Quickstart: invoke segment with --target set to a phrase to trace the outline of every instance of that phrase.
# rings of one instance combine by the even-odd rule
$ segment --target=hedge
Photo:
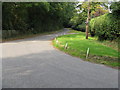
[[[111,13],[106,13],[108,14],[105,14],[101,16],[91,19],[90,24],[89,22],[90,26],[90,30],[91,36],[95,36],[94,35],[98,36],[98,39],[101,40],[111,40],[111,41],[119,37],[120,31],[120,25],[119,27],[120,21],[120,17],[115,17],[117,16]]]

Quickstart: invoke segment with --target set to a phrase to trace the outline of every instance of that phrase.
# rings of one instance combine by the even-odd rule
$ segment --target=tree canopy
[[[25,33],[26,32],[31,31],[35,33],[40,32],[50,31],[58,29],[64,26],[67,26],[67,24],[73,15],[75,7],[74,8],[75,3],[61,2],[36,2],[38,3],[30,2],[26,3],[24,2],[18,3],[20,2],[4,2],[3,5],[3,23],[3,30],[17,30],[21,32],[21,33]]]

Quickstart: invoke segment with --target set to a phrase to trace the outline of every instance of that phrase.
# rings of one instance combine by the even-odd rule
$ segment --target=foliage
[[[116,17],[112,14],[106,14],[99,17],[95,18],[94,18],[90,21],[90,25],[91,29],[90,32],[92,36],[97,35],[99,40],[113,40],[118,38],[120,32],[119,28],[120,28],[119,24],[120,22],[120,18],[118,17]]]
[[[84,23],[81,24],[76,27],[73,27],[73,29],[80,31],[85,32],[86,24]]]
[[[111,40],[111,41],[118,38],[120,33],[120,29],[119,31],[120,27],[119,25],[120,21],[120,17],[119,16],[120,10],[119,6],[120,8],[120,2],[113,2],[110,7],[112,11],[112,13],[108,13],[104,15],[100,16],[96,18],[93,18],[90,22],[91,31],[90,29],[91,36],[95,36],[94,35],[98,36],[98,39],[101,40]]]
[[[87,18],[88,2],[82,2],[84,3],[80,3],[77,7],[77,11],[78,13],[74,15],[74,16],[70,21],[70,23],[73,29],[84,31],[85,31],[85,23]],[[102,15],[108,12],[108,9],[107,11],[105,3],[101,2],[91,2],[90,5],[90,12],[91,16],[90,14],[91,18],[92,18]]]
[[[104,13],[109,13],[107,12],[109,11],[100,6],[97,6],[94,11],[91,12],[91,17],[96,17],[106,14]]]
[[[14,29],[18,30],[22,30],[22,31],[26,29],[27,27],[27,23],[26,25],[27,16],[26,18],[27,14],[25,7],[26,8],[25,6],[24,8],[24,4],[18,3],[19,4],[13,3],[3,3],[3,8],[2,6],[3,10],[2,14],[3,24],[3,30],[16,30]]]
[[[91,16],[90,14],[91,18],[94,17],[102,15],[108,12],[108,9],[106,7],[106,3],[102,2],[90,2],[90,12]],[[79,7],[81,12],[83,13],[84,11],[86,13],[86,17],[87,17],[88,3],[89,2],[84,2],[77,7]]]
[[[42,32],[47,32],[57,30],[63,27],[63,26],[67,26],[68,23],[70,19],[73,15],[74,9],[74,3],[64,2],[36,2],[28,2],[24,3],[16,2],[4,2],[3,5],[3,11],[2,15],[3,23],[3,30],[15,30],[20,34],[34,33],[34,34]]]
[[[115,15],[119,16],[120,10],[120,1],[118,2],[113,2],[111,6],[110,7],[110,8],[114,14],[117,14]]]

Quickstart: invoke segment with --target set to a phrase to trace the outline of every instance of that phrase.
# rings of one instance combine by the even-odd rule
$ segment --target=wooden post
[[[90,14],[90,1],[88,0],[88,16],[86,22],[86,39],[88,39],[89,26]]]

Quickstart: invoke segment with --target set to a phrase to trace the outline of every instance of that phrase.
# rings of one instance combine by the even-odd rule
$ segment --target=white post
[[[55,40],[56,42],[56,37]]]
[[[88,58],[89,52],[89,48],[87,49],[86,60]]]
[[[58,44],[58,40],[56,40],[56,44]]]
[[[68,43],[66,43],[65,48],[66,50],[68,46]]]

